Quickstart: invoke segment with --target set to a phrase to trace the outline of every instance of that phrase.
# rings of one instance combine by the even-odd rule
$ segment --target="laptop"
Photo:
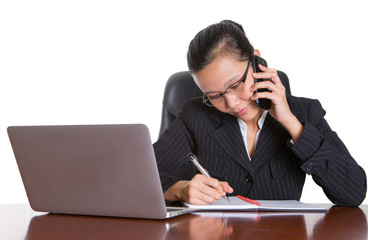
[[[113,125],[26,126],[14,126],[8,127],[8,133],[29,202],[33,210],[61,214],[70,214],[121,217],[157,219],[163,219],[195,211],[193,209],[176,207],[166,207],[152,144],[148,128],[142,124],[117,124]]]

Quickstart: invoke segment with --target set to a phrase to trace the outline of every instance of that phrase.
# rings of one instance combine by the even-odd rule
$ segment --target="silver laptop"
[[[183,208],[166,208],[153,148],[148,128],[142,124],[123,124],[121,125],[85,125],[63,126],[13,126],[8,128],[8,133],[30,205],[36,211],[66,214],[90,215],[141,218],[162,219],[175,216],[194,211],[193,209]]]

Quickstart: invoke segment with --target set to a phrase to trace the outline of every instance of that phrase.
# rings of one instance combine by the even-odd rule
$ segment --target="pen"
[[[238,198],[251,204],[258,205],[256,206],[261,206],[261,205],[258,201],[247,198],[239,195],[237,195]]]
[[[198,170],[204,175],[208,177],[211,177],[207,170],[201,165],[200,164],[198,161],[197,157],[192,153],[188,153],[187,155]],[[230,201],[226,195],[226,194],[222,197],[225,198],[229,203]]]

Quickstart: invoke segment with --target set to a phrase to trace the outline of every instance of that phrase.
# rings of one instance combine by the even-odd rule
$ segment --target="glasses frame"
[[[242,79],[239,80],[227,87],[224,92],[218,92],[220,93],[215,95],[221,97],[222,97],[226,94],[230,94],[232,93],[231,88],[242,82],[244,84],[246,80],[247,77],[250,64],[251,61],[249,59],[247,66],[247,67],[243,76]],[[213,107],[213,105],[211,101],[207,95],[205,94],[203,94],[203,100],[202,98],[203,103],[207,105],[208,106]]]

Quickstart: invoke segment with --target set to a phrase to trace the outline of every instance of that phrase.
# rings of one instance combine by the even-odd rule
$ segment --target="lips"
[[[248,109],[250,104],[249,103],[246,107],[241,110],[242,111],[236,112],[237,117],[238,116],[242,116],[241,115],[245,114]]]

